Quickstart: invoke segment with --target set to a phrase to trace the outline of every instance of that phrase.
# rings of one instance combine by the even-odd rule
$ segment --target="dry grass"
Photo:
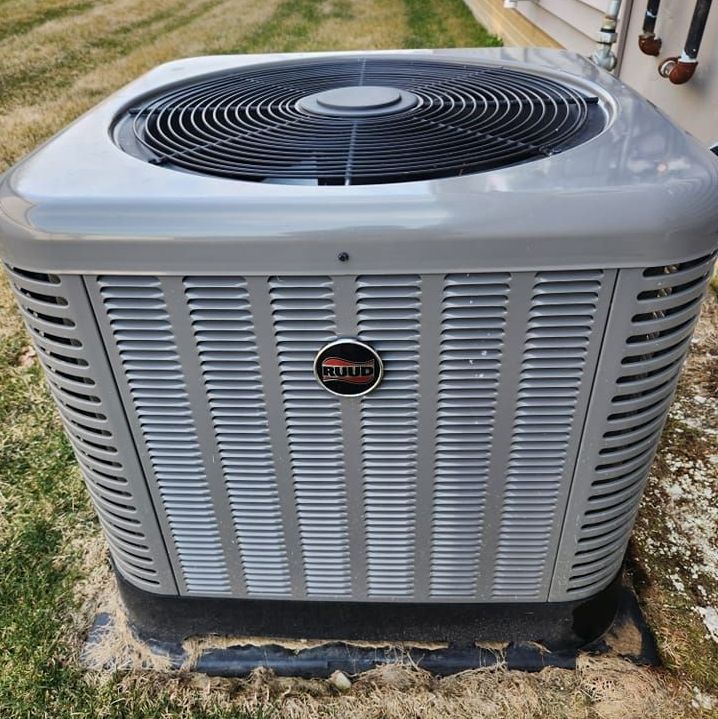
[[[269,19],[280,4],[280,0],[244,0],[238,13],[236,1],[180,3],[181,15],[167,11],[165,18],[159,11],[178,8],[177,0],[156,0],[152,4],[140,0],[119,0],[88,12],[86,17],[56,21],[43,28],[43,41],[30,43],[25,50],[21,37],[13,41],[17,47],[0,46],[11,67],[16,64],[29,79],[24,83],[17,79],[21,72],[4,78],[1,87],[7,87],[6,94],[0,96],[0,168],[13,162],[114,90],[157,64],[176,58],[205,52],[208,46],[239,45]],[[44,82],[48,83],[41,93],[35,89]],[[133,18],[132,27],[128,29],[128,18]],[[117,52],[118,43],[126,52]]]
[[[116,88],[161,62],[182,57],[210,53],[345,49],[377,49],[401,46],[411,31],[405,4],[397,0],[196,0],[180,3],[176,0],[116,0],[87,4],[86,12],[67,14],[34,27],[31,31],[0,39],[3,64],[0,74],[0,172]],[[467,14],[443,13],[439,7],[435,13],[445,15],[449,29],[444,39],[449,45],[481,45],[494,40],[481,29],[469,23]],[[13,3],[14,13],[28,13],[22,2]],[[444,0],[443,5],[460,5],[460,0]]]
[[[586,719],[664,719],[685,717],[686,696],[677,696],[659,675],[638,668],[621,660],[600,660],[584,659],[576,671],[547,669],[536,675],[500,670],[475,670],[444,678],[437,678],[414,668],[391,665],[378,668],[354,678],[351,689],[340,693],[329,681],[280,678],[258,669],[247,679],[210,678],[202,675],[179,673],[170,674],[134,673],[125,676],[120,685],[126,691],[152,693],[159,682],[173,696],[176,706],[188,716],[195,712],[207,710],[254,714],[272,709],[270,716],[285,719],[317,719],[327,717],[351,717],[355,719],[406,719],[413,716],[428,719],[478,719],[482,718],[507,719],[533,718],[556,719],[568,717]]]

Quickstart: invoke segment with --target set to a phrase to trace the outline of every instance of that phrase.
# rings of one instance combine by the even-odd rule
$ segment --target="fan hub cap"
[[[328,116],[337,116],[360,117],[382,115],[398,112],[411,108],[418,103],[418,97],[412,93],[394,87],[380,86],[347,86],[324,91],[301,98],[298,102],[300,108],[310,113]]]

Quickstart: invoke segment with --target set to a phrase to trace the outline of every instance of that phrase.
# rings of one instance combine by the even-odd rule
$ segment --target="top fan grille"
[[[153,97],[142,106],[130,109],[118,123],[117,138],[123,149],[152,163],[192,172],[249,181],[325,185],[376,184],[448,177],[500,168],[549,156],[584,142],[602,129],[605,119],[597,98],[544,76],[505,67],[412,58],[347,58],[330,60],[283,62],[219,74]],[[317,94],[340,88],[364,89],[403,98],[395,107],[343,109],[338,115],[313,101]]]

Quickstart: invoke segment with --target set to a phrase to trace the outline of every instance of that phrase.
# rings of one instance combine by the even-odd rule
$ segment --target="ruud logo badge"
[[[380,383],[383,373],[383,364],[378,354],[369,346],[357,340],[343,339],[331,343],[322,348],[314,360],[314,373],[320,384],[331,393],[341,396],[360,396],[369,393]]]

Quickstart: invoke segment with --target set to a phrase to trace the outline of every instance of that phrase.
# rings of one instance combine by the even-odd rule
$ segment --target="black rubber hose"
[[[689,60],[693,61],[697,59],[707,20],[710,11],[712,0],[697,0],[687,37],[684,52]]]
[[[642,28],[644,34],[653,34],[655,30],[656,21],[660,5],[660,0],[648,0]]]

